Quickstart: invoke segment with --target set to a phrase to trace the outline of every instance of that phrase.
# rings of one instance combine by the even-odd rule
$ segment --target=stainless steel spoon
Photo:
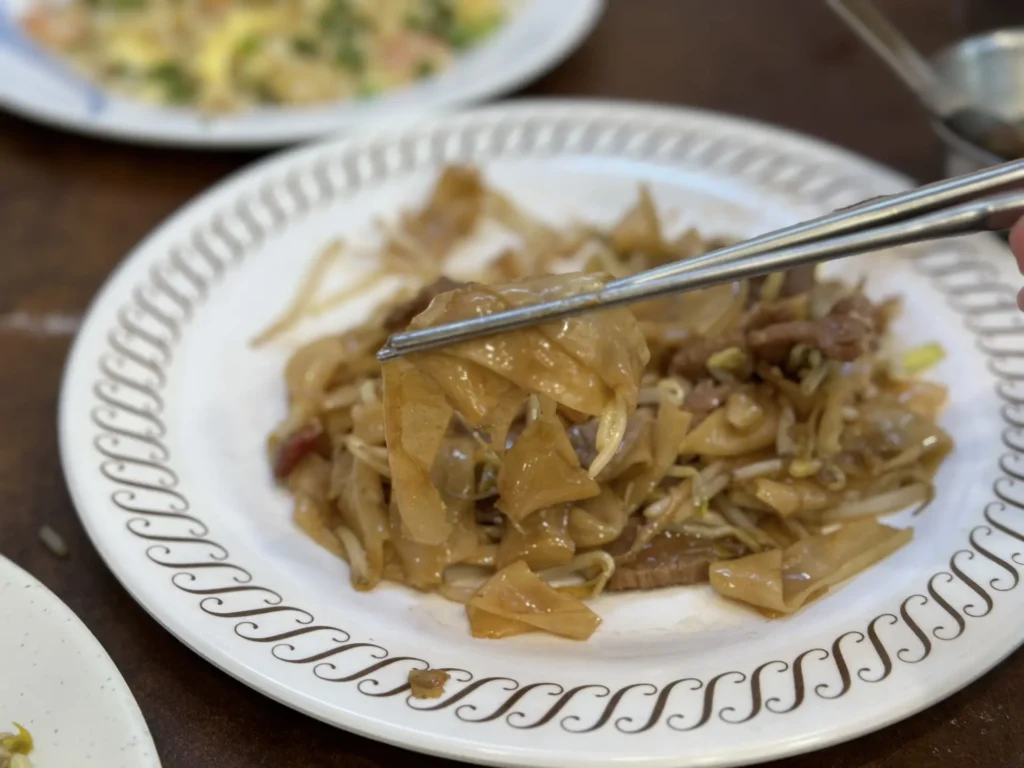
[[[1024,131],[998,116],[969,104],[965,98],[942,81],[923,57],[869,0],[828,0],[829,6],[890,68],[908,87],[926,109],[949,129],[972,143],[1006,159],[1024,158]]]

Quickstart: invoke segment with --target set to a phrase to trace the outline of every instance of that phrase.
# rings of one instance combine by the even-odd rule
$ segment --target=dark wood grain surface
[[[166,768],[317,768],[333,766],[439,766],[446,761],[420,757],[325,726],[275,703],[225,675],[180,644],[137,605],[104,566],[82,529],[67,495],[58,462],[56,411],[61,372],[70,341],[66,326],[83,313],[110,271],[138,240],[193,195],[253,159],[251,154],[172,151],[119,145],[68,135],[0,114],[0,550],[42,580],[86,622],[119,666],[146,716]],[[605,97],[663,102],[729,112],[783,125],[842,145],[920,179],[933,179],[941,173],[941,150],[911,99],[815,0],[610,0],[608,10],[589,40],[560,67],[524,92],[530,95]],[[784,762],[787,766],[832,768],[929,766],[998,768],[1024,765],[1024,656],[1016,654],[960,693],[906,721],[850,743]],[[923,48],[933,48],[988,27],[1024,23],[1024,5],[1016,0],[887,0],[885,6]],[[45,522],[61,533],[70,545],[70,557],[58,561],[37,542],[37,530]]]

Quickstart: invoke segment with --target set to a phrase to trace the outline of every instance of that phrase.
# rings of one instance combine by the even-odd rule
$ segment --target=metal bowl
[[[966,39],[938,53],[932,60],[933,65],[941,78],[959,91],[970,97],[973,104],[1012,122],[1024,123],[1024,29],[1010,29],[996,31]],[[1001,158],[961,138],[938,123],[933,128],[946,147],[946,171],[948,175],[958,175],[1002,162]]]

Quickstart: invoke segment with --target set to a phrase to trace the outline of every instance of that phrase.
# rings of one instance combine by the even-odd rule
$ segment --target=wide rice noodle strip
[[[431,473],[431,482],[440,492],[443,500],[450,511],[456,508],[471,512],[475,505],[477,481],[476,473],[479,445],[474,438],[468,435],[450,435],[444,439],[435,459]]]
[[[381,477],[363,462],[355,460],[349,453],[343,453],[335,459],[334,471],[346,476],[345,482],[340,485],[340,494],[337,500],[338,508],[345,525],[356,537],[364,552],[366,570],[363,574],[357,572],[353,558],[348,558],[353,565],[351,577],[353,585],[356,589],[367,590],[376,586],[382,577],[385,558],[383,545],[389,539],[387,510],[384,501]]]
[[[416,589],[425,590],[435,589],[442,583],[445,570],[448,566],[473,559],[480,549],[478,531],[473,515],[455,509],[451,523],[451,533],[446,541],[437,545],[431,545],[416,543],[402,535],[402,524],[393,505],[390,521],[390,544],[401,570],[402,578],[398,580]]]
[[[343,559],[348,559],[344,548],[335,530],[342,520],[336,508],[329,500],[332,468],[326,460],[314,453],[306,456],[289,474],[287,479],[288,487],[294,498],[293,520],[296,525],[315,541],[333,554]]]
[[[451,166],[443,172],[433,190],[427,205],[418,212],[404,219],[403,234],[433,261],[441,261],[457,243],[474,231],[483,206],[485,189],[479,174],[474,168]]]
[[[641,184],[637,202],[612,229],[608,235],[608,243],[618,254],[625,255],[637,252],[653,258],[656,264],[677,258],[678,254],[671,251],[663,238],[659,216],[648,187]]]
[[[571,409],[591,415],[599,415],[612,399],[612,393],[597,371],[588,368],[535,328],[511,331],[477,340],[468,341],[446,348],[445,354],[475,363],[500,375],[527,392],[542,394]],[[418,329],[497,313],[509,308],[506,303],[478,285],[471,285],[437,296],[427,309],[410,322],[410,329]],[[422,356],[441,354],[428,352]]]
[[[729,422],[726,408],[722,407],[715,410],[691,432],[687,435],[681,446],[680,453],[714,457],[728,457],[743,456],[761,451],[774,445],[776,441],[779,415],[779,408],[771,398],[765,397],[759,401],[765,416],[755,428],[748,430],[740,430]]]
[[[417,543],[435,545],[443,543],[452,531],[446,517],[446,508],[439,491],[431,484],[430,473],[452,416],[452,409],[439,386],[404,359],[384,364],[382,369],[384,394],[385,426],[392,480],[392,493],[404,531],[410,540]]]
[[[510,618],[480,609],[470,604],[473,598],[471,597],[466,602],[466,613],[469,621],[472,637],[491,639],[500,639],[536,631],[537,628],[526,622]]]
[[[631,476],[654,463],[654,439],[653,435],[654,413],[650,408],[637,411],[628,418],[623,438],[611,459],[596,477],[601,482],[610,481],[625,475]]]
[[[329,511],[324,503],[302,494],[294,494],[293,523],[317,543],[339,558],[347,560],[347,555],[332,526],[335,521],[333,513]]]
[[[499,454],[504,451],[506,438],[511,424],[518,414],[528,394],[507,379],[477,363],[442,353],[422,353],[409,356],[408,360],[437,383],[444,392],[457,413],[470,425],[486,433],[492,450]]]
[[[595,547],[610,543],[618,538],[624,529],[627,521],[626,505],[609,487],[603,486],[599,495],[572,505],[568,518],[568,531],[572,539],[579,548]]]
[[[664,478],[680,454],[680,445],[687,433],[693,416],[667,399],[660,404],[653,428],[653,444],[652,459],[648,467],[633,476],[615,481],[614,486],[624,498],[627,512],[631,514],[641,505],[650,493]]]
[[[912,478],[921,481],[933,477],[943,459],[953,448],[953,440],[937,424],[900,404],[893,396],[883,395],[859,406],[857,421],[847,426],[842,437],[843,449],[855,455],[878,477],[902,467],[913,467]],[[886,489],[876,486],[875,491]]]
[[[572,560],[577,545],[568,530],[568,519],[569,511],[564,505],[539,511],[529,517],[517,526],[509,526],[498,546],[496,566],[501,568],[518,560],[524,561],[531,569],[536,571],[566,564]]]
[[[893,382],[887,387],[887,391],[896,397],[899,403],[908,410],[930,421],[937,421],[948,399],[948,391],[945,386],[931,382],[914,379],[903,381]]]
[[[622,397],[630,413],[636,408],[641,377],[650,357],[644,337],[636,320],[627,308],[615,308],[571,317],[541,325],[539,331],[589,369],[596,372],[607,386]],[[487,288],[507,306],[513,308],[555,300],[579,294],[602,290],[603,282],[598,276],[586,274],[568,274],[533,279],[506,285]]]
[[[304,400],[320,400],[324,408],[328,405],[332,395],[339,387],[359,381],[364,377],[374,377],[379,375],[380,365],[374,355],[387,337],[383,328],[365,324],[339,335],[322,338],[301,347],[294,352],[286,365],[285,378],[290,402],[295,403]]]
[[[471,436],[446,436],[438,451],[430,474],[432,485],[439,490],[452,529],[444,543],[434,545],[411,542],[401,534],[402,524],[394,495],[392,499],[391,532],[390,542],[402,570],[405,583],[419,589],[432,589],[441,585],[446,568],[451,565],[480,559],[481,551],[479,530],[475,519],[474,494],[476,479],[476,442]]]
[[[467,604],[467,614],[474,637],[497,638],[539,630],[577,640],[587,640],[599,626],[601,619],[577,598],[560,592],[546,583],[529,569],[523,561],[517,561],[499,571],[480,587]]]
[[[523,240],[523,244],[531,256],[538,256],[556,251],[562,240],[564,234],[549,226],[518,206],[504,195],[492,189],[487,189],[484,194],[483,203],[483,213],[518,235]]]
[[[710,571],[710,584],[718,593],[774,614],[791,614],[811,600],[823,595],[828,589],[883,559],[910,541],[913,534],[911,529],[895,529],[882,524],[872,518],[849,523],[830,533],[815,535],[795,542],[782,551],[776,549],[713,564]]]
[[[779,481],[760,476],[749,483],[755,497],[783,517],[799,514],[820,512],[836,505],[839,501],[838,497],[820,486],[817,482],[807,479]]]
[[[598,495],[600,487],[582,468],[564,428],[555,411],[554,403],[544,397],[538,418],[528,424],[504,457],[498,480],[499,501],[497,507],[517,525],[538,510],[564,503],[590,498]]]
[[[749,289],[747,280],[737,283],[725,284],[687,293],[641,302],[630,307],[631,312],[644,326],[646,338],[656,353],[667,346],[672,347],[685,339],[695,336],[710,338],[721,335],[737,327],[744,313]]]
[[[320,398],[324,393],[337,368],[350,358],[350,353],[341,337],[334,336],[319,339],[296,350],[289,359],[285,369],[285,381],[291,403],[305,400],[314,400]]]

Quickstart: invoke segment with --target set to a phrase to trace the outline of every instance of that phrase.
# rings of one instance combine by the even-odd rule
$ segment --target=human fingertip
[[[1024,273],[1024,220],[1017,223],[1010,232],[1009,237],[1009,241],[1010,247],[1017,261],[1019,269]]]

